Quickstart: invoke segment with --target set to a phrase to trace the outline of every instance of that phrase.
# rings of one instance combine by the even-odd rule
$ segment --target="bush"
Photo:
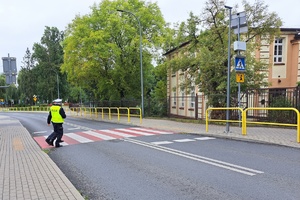
[[[284,110],[271,110],[268,112],[268,116],[269,118],[272,122],[285,123],[295,123],[296,121],[296,116],[294,111]],[[272,99],[272,101],[269,106],[272,107],[277,108],[293,108],[291,101],[285,97],[280,96],[282,97],[277,97]]]

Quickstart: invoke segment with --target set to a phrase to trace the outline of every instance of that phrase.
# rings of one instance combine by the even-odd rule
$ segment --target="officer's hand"
[[[47,125],[50,126],[50,124]]]

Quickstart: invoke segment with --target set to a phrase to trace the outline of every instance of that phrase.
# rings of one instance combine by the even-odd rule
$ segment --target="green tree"
[[[153,84],[153,88],[151,91],[151,101],[150,105],[151,115],[158,115],[160,116],[167,115],[167,107],[168,109],[167,103],[168,99],[167,98],[167,75],[168,67],[167,63],[162,60],[161,60],[159,64],[155,67],[154,71],[155,79]]]
[[[6,99],[6,88],[0,88],[0,99],[3,99],[3,103]],[[4,74],[1,74],[0,77],[0,86],[6,86],[6,78]]]
[[[152,88],[153,73],[152,75],[153,66],[151,62],[155,57],[161,45],[162,41],[165,23],[159,8],[156,3],[145,3],[144,1],[136,0],[125,1],[121,0],[109,1],[111,0],[104,0],[98,5],[93,5],[91,14],[83,16],[77,16],[69,26],[66,31],[66,37],[64,43],[64,63],[62,67],[63,71],[67,73],[70,84],[83,88],[88,94],[92,93],[93,97],[99,99],[110,100],[129,99],[140,98],[141,94],[140,81],[140,65],[139,48],[140,42],[138,21],[131,14],[117,12],[117,9],[125,10],[133,13],[140,20],[142,31],[144,89],[146,95]]]
[[[9,107],[13,106],[14,104],[18,102],[18,94],[17,87],[13,84],[11,85],[7,88],[6,89],[6,101]]]
[[[199,90],[207,95],[208,99],[208,104],[217,107],[222,107],[226,105],[227,79],[227,65],[228,43],[228,32],[229,12],[224,7],[224,2],[219,0],[208,0],[205,5],[203,12],[198,16],[191,13],[189,19],[181,27],[178,34],[181,38],[185,38],[190,44],[182,50],[182,55],[171,62],[172,70],[188,70],[188,72],[194,79],[188,79],[182,87],[187,87],[191,86],[191,81],[194,80],[199,87]],[[273,12],[269,13],[267,4],[266,6],[262,0],[257,1],[252,5],[244,0],[242,4],[247,17],[248,29],[248,33],[240,35],[242,40],[247,42],[247,49],[245,54],[247,62],[246,75],[246,81],[242,85],[242,92],[247,88],[258,88],[269,84],[263,80],[266,74],[257,72],[262,72],[268,68],[268,64],[256,59],[252,56],[254,51],[260,47],[260,40],[272,41],[274,37],[278,34],[282,23],[277,14]],[[237,94],[237,85],[235,78],[235,72],[231,72],[231,90],[232,94]],[[237,36],[232,33],[231,41],[235,41]],[[235,54],[232,49],[231,59]],[[237,7],[236,5],[232,13],[234,14]]]
[[[73,102],[73,103],[75,102],[80,103],[84,102],[84,101],[87,97],[87,96],[84,90],[83,90],[79,87],[70,87],[69,101],[69,102]]]
[[[19,95],[19,99],[21,100],[21,104],[29,104],[33,105],[33,101],[32,98],[36,93],[36,86],[37,82],[36,79],[36,75],[33,74],[33,68],[35,67],[33,57],[28,47],[23,58],[21,69],[18,75],[18,85],[19,85],[18,89]]]
[[[60,72],[60,68],[63,62],[63,51],[62,42],[64,38],[64,33],[60,31],[55,27],[46,27],[40,43],[34,43],[33,48],[33,52],[32,57],[36,63],[32,71],[36,81],[35,83],[37,88],[35,92],[38,97],[40,101],[46,101],[50,102],[58,96],[58,90],[60,93],[60,98],[67,98],[67,89],[66,74]],[[58,89],[57,82],[57,75],[58,77],[59,88]]]

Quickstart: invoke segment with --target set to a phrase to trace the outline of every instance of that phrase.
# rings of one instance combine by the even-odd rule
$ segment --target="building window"
[[[276,40],[275,38],[274,54],[274,63],[282,63],[283,61],[283,39],[281,38],[277,38]]]
[[[184,91],[182,91],[182,97],[181,102],[181,106],[184,107],[184,99],[185,101],[184,95]]]
[[[195,104],[195,89],[196,88],[192,87],[191,94],[191,106],[190,104],[191,108],[194,108]]]
[[[172,69],[171,70],[171,75],[172,77],[176,77],[176,71]],[[175,59],[175,55],[172,55],[171,60],[174,60]]]
[[[190,89],[190,107],[193,108],[194,108],[195,104],[195,88],[194,83],[190,84],[192,85]]]
[[[176,106],[176,92],[174,92],[173,95],[174,96],[173,101],[173,105]]]
[[[171,73],[172,71],[171,75],[172,77],[176,77],[176,72],[171,69]]]

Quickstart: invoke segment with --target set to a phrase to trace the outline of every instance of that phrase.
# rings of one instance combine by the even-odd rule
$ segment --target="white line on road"
[[[96,132],[92,131],[85,131],[84,133],[91,135],[95,137],[100,138],[104,140],[112,140],[116,138],[106,135]]]
[[[172,140],[175,142],[180,142],[178,143],[186,142],[190,142],[195,141],[197,140],[189,139],[180,139],[176,140]]]
[[[170,144],[174,142],[166,141],[158,141],[156,142],[151,142],[151,144],[158,145]]]
[[[151,148],[169,153],[183,157],[193,160],[201,162],[215,166],[233,171],[243,174],[251,176],[264,173],[264,172],[257,170],[237,165],[217,160],[206,157],[201,156],[173,149],[161,146],[154,145],[150,143],[148,143],[141,141],[128,138],[124,138],[123,140],[129,142],[139,145]]]
[[[114,129],[116,130],[123,131],[129,133],[129,134],[132,133],[145,136],[150,136],[155,134],[152,134],[144,132],[131,130],[129,129],[122,128],[120,129]]]
[[[81,128],[77,127],[75,128],[69,128],[66,130],[76,130]]]
[[[63,134],[73,139],[79,141],[77,142],[83,143],[94,142],[91,140],[76,134],[72,133],[67,133],[69,134]]]
[[[172,134],[175,132],[169,132],[157,130],[143,128],[137,127],[134,127],[130,129],[133,129],[143,131],[149,132],[150,134],[150,132],[160,134]]]
[[[126,134],[124,133],[111,130],[100,130],[100,131],[109,133],[120,136],[125,137],[136,137],[136,136],[128,134]]]
[[[201,137],[199,138],[195,138],[193,139],[200,140],[206,140],[217,139],[213,137]]]
[[[47,133],[47,132],[48,131],[37,131],[35,132],[32,133],[34,134]]]

